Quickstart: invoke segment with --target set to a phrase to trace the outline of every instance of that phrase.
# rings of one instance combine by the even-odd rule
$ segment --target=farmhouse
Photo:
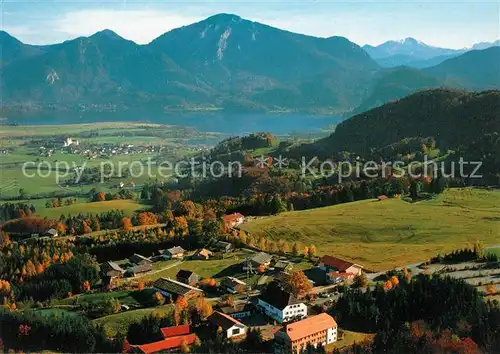
[[[140,264],[127,269],[126,274],[128,276],[135,276],[152,270],[152,264],[150,263],[146,263],[144,264]]]
[[[190,329],[189,325],[182,325],[180,326],[169,327],[165,328],[161,328],[162,336],[163,334],[164,339],[159,341],[140,345],[136,346],[132,346],[130,351],[147,354],[151,354],[159,352],[171,351],[180,348],[182,343],[184,342],[188,345],[193,344],[196,340],[197,336],[193,333],[190,333]]]
[[[182,247],[178,246],[176,246],[166,250],[164,254],[167,258],[174,259],[182,259],[184,256],[185,251]]]
[[[119,265],[114,262],[110,261],[103,263],[100,265],[101,273],[104,276],[115,278],[121,277],[125,272],[126,271],[119,266]]]
[[[247,326],[246,326],[234,318],[223,313],[215,311],[208,319],[212,327],[216,331],[220,328],[222,328],[225,338],[230,339],[240,338],[245,335],[247,330]]]
[[[234,248],[232,244],[228,242],[222,241],[218,241],[215,245],[214,249],[215,249],[216,252],[228,253],[232,252]]]
[[[286,325],[283,329],[275,333],[275,353],[277,354],[300,353],[307,348],[308,344],[314,347],[326,345],[337,341],[337,324],[332,316],[324,313],[296,322]]]
[[[222,279],[220,283],[220,287],[225,290],[232,294],[233,294],[237,293],[241,291],[240,289],[245,289],[246,285],[246,283],[238,279],[233,277],[227,276]]]
[[[261,265],[267,268],[270,264],[273,257],[271,255],[264,252],[260,252],[255,255],[250,259],[243,262],[242,265],[243,270],[246,271],[250,268],[254,270],[255,270]]]
[[[359,274],[362,272],[363,267],[359,265],[328,255],[325,255],[319,259],[319,267],[324,268],[330,271],[335,271]]]
[[[243,318],[250,317],[254,311],[254,306],[249,302],[247,303],[242,303],[234,304],[231,306],[226,306],[219,308],[219,312],[237,319],[239,318]]]
[[[202,249],[192,257],[193,259],[198,260],[208,260],[213,254],[211,251],[206,249]]]
[[[257,306],[268,316],[274,319],[279,323],[288,322],[292,320],[303,318],[307,316],[307,307],[304,302],[297,299],[291,294],[287,292],[276,282],[271,282],[263,293],[259,297]]]
[[[228,228],[232,228],[241,225],[244,221],[244,217],[242,214],[238,213],[232,213],[234,214],[224,215],[223,218],[223,222],[225,227]]]
[[[152,262],[152,260],[146,257],[139,254],[135,253],[129,259],[130,262],[137,265],[151,264]]]
[[[278,260],[274,266],[274,268],[276,271],[285,272],[290,272],[293,268],[293,266],[291,262],[290,261],[280,260],[279,261]]]
[[[152,283],[153,287],[158,291],[165,296],[170,299],[175,300],[180,296],[188,298],[195,297],[204,293],[199,289],[175,280],[167,278],[159,278]]]
[[[57,237],[58,235],[58,231],[52,228],[48,230],[43,233],[43,236],[53,237]]]
[[[191,271],[187,270],[182,270],[181,268],[176,275],[176,279],[180,282],[193,286],[194,286],[198,284],[199,276],[195,273]]]

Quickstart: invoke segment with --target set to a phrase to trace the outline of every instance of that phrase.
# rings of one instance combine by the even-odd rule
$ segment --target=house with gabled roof
[[[199,276],[195,273],[193,271],[181,269],[177,272],[176,277],[177,280],[185,284],[192,285],[190,286],[195,286],[198,284]]]
[[[222,329],[225,338],[229,339],[233,339],[240,338],[245,336],[247,330],[247,326],[246,326],[234,318],[221,312],[216,311],[211,315],[209,316],[208,320],[212,328],[216,331]]]
[[[138,265],[149,264],[153,263],[153,261],[151,259],[139,254],[135,253],[130,257],[129,256],[129,261],[134,264]]]
[[[288,322],[294,320],[303,318],[307,316],[307,307],[304,301],[298,299],[292,294],[288,292],[277,282],[272,281],[267,287],[263,293],[258,298],[257,307],[268,316],[280,323]]]
[[[195,333],[190,333],[190,325],[182,325],[180,326],[175,326],[171,327],[161,328],[162,336],[163,334],[164,339],[159,341],[154,342],[140,345],[130,346],[129,352],[131,351],[139,353],[148,354],[155,354],[153,353],[172,351],[180,348],[183,342],[190,346],[195,342],[197,337]]]
[[[327,275],[326,275],[328,283],[337,283],[346,280],[351,280],[357,275],[362,274],[363,266],[328,255],[323,255],[319,260],[318,266],[322,269],[326,271]]]
[[[183,258],[186,251],[181,247],[179,246],[174,246],[174,247],[167,249],[164,253],[164,254],[167,258],[174,259],[181,259]]]
[[[188,298],[198,296],[204,292],[200,289],[178,281],[173,279],[167,278],[159,278],[152,283],[153,287],[163,295],[166,297],[175,301],[179,296],[187,297]]]
[[[247,271],[250,266],[255,272],[259,266],[263,266],[267,268],[270,264],[273,257],[273,256],[264,252],[260,252],[256,254],[251,258],[247,260],[246,260],[242,263],[242,267],[243,271]]]
[[[323,346],[330,344],[337,341],[337,324],[333,317],[324,313],[285,325],[281,330],[275,333],[275,354],[301,353],[310,345],[314,347]]]

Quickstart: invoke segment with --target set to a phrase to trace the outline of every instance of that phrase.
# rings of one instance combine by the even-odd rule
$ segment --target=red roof
[[[238,213],[232,213],[234,214],[224,215],[223,218],[225,222],[231,221],[235,221],[240,218],[244,218],[244,216],[242,214]]]
[[[342,272],[346,270],[354,264],[350,262],[342,260],[332,256],[326,255],[320,258],[320,262],[325,264],[326,265],[334,268]]]
[[[333,317],[325,313],[323,313],[318,315],[309,317],[303,320],[285,326],[284,330],[291,340],[294,341],[313,335],[317,333],[325,331],[331,328],[337,328],[337,324]]]
[[[165,338],[183,335],[186,335],[190,333],[190,326],[188,325],[179,325],[181,326],[176,326],[161,328],[162,333]]]
[[[156,353],[156,352],[178,348],[180,347],[182,342],[185,341],[189,345],[193,343],[196,339],[196,333],[186,335],[173,337],[165,339],[161,341],[140,345],[138,347],[143,353],[148,354]]]
[[[341,278],[350,279],[355,277],[355,274],[353,273],[340,272],[334,271],[336,272],[332,272],[328,273],[329,276],[333,278]]]

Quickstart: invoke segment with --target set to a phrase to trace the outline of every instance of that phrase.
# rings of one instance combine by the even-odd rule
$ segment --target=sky
[[[0,27],[23,42],[30,44],[51,44],[81,36],[87,36],[104,29],[111,29],[123,37],[144,45],[168,30],[197,22],[217,13],[232,13],[248,19],[291,31],[320,37],[343,36],[360,45],[368,44],[375,45],[391,40],[413,37],[430,45],[449,48],[464,48],[480,42],[500,39],[500,1],[422,0],[357,1],[353,0],[288,0],[221,1],[213,0],[182,1],[154,0],[89,0],[85,1],[63,0],[1,0]]]

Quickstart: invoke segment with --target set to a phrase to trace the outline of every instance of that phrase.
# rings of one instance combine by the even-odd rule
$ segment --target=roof
[[[325,255],[319,259],[319,261],[342,272],[343,271],[354,265],[359,267],[362,268],[362,267],[351,262],[345,261],[341,259],[331,256],[327,255]]]
[[[173,326],[169,327],[161,328],[162,333],[165,338],[170,337],[178,336],[182,335],[186,335],[190,333],[190,326],[188,325],[180,325],[178,326]]]
[[[48,230],[45,232],[47,234],[56,235],[58,234],[57,230],[56,230],[52,228]]]
[[[291,340],[295,341],[313,334],[332,328],[337,327],[337,324],[333,317],[325,313],[323,313],[318,315],[309,317],[303,320],[292,323],[286,326],[284,330]]]
[[[216,244],[216,246],[225,248],[230,247],[232,247],[232,244],[228,242],[224,241],[218,241]]]
[[[148,354],[154,353],[167,350],[178,348],[180,347],[182,342],[185,341],[189,345],[193,343],[196,339],[196,334],[189,334],[187,335],[177,336],[175,337],[167,338],[163,340],[151,343],[140,345],[138,347],[143,353]]]
[[[102,272],[106,273],[112,270],[122,272],[120,273],[124,273],[126,271],[114,262],[110,261],[106,261],[108,262],[102,263],[100,267]]]
[[[169,293],[178,295],[182,296],[186,294],[191,291],[203,292],[199,289],[169,278],[159,278],[152,283],[153,287],[163,290]]]
[[[212,251],[205,249],[203,249],[199,251],[198,254],[203,256],[207,257],[213,254],[213,252],[210,252]]]
[[[138,263],[142,261],[152,262],[151,259],[148,258],[142,255],[135,253],[129,258],[130,261],[134,263]]]
[[[332,272],[328,273],[328,277],[329,276],[333,278],[344,278],[346,279],[355,277],[355,274],[350,272],[349,273],[345,272],[340,272],[334,271],[336,272]]]
[[[166,250],[171,254],[177,254],[184,253],[185,251],[182,247],[178,246],[174,246],[176,247],[173,247]]]
[[[233,277],[227,276],[228,277],[224,277],[221,281],[220,284],[226,287],[230,287],[233,288],[239,285],[241,285],[245,286],[246,284],[245,282]]]
[[[238,213],[234,213],[232,214],[224,215],[223,218],[224,222],[236,221],[237,219],[244,218],[244,216],[242,214]]]
[[[291,262],[282,260],[280,260],[273,266],[276,268],[284,269],[290,266],[293,266]]]
[[[272,255],[268,254],[264,252],[259,252],[251,258],[251,262],[252,261],[258,264],[264,264],[270,262],[272,259]]]
[[[220,308],[219,311],[227,315],[229,315],[242,312],[248,312],[253,310],[253,305],[250,303],[237,303],[239,304],[234,304],[231,306],[225,306]]]
[[[129,269],[134,273],[136,274],[139,273],[146,272],[152,270],[152,265],[148,263],[145,264],[137,265]]]
[[[276,308],[282,311],[287,305],[299,304],[303,302],[296,298],[290,293],[286,292],[279,284],[278,282],[271,282],[267,287],[265,291],[259,296],[259,299]]]
[[[216,311],[208,318],[210,322],[216,325],[221,327],[225,330],[226,330],[236,325],[246,327],[246,326],[237,320],[223,313]]]
[[[195,273],[189,270],[185,270],[181,269],[181,271],[180,269],[176,275],[176,278],[188,279],[191,275],[195,274]]]

